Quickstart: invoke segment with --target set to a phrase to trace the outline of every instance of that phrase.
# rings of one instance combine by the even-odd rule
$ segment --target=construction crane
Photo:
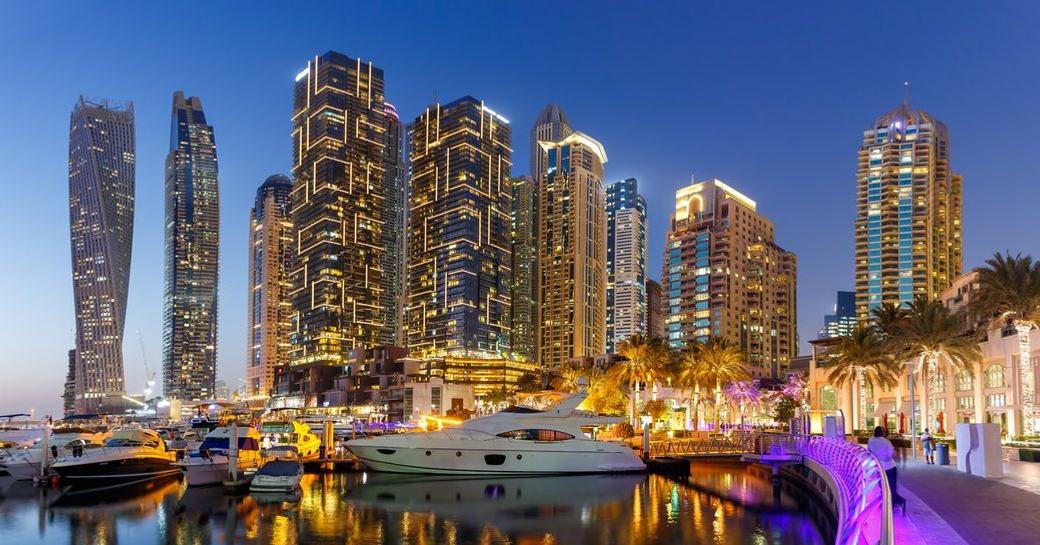
[[[146,378],[146,386],[144,392],[146,400],[150,396],[155,383],[155,372],[150,370],[142,334],[138,329],[137,334],[139,341]]]

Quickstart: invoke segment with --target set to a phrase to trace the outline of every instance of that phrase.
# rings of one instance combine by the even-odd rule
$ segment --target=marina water
[[[829,542],[811,514],[820,511],[813,502],[774,490],[766,475],[751,466],[732,464],[696,464],[689,479],[640,474],[486,478],[472,479],[374,473],[306,474],[300,492],[292,496],[230,495],[220,486],[187,488],[178,478],[157,480],[107,490],[41,489],[0,476],[0,544],[268,544],[468,544],[728,544],[813,545]]]

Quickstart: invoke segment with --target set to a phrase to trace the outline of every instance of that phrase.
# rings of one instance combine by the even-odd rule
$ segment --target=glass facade
[[[647,335],[647,311],[646,276],[647,262],[647,223],[645,199],[638,192],[638,182],[634,177],[607,185],[605,193],[607,231],[606,259],[607,279],[606,304],[606,352],[614,353],[618,344],[633,335]]]
[[[165,215],[165,255],[163,333],[163,373],[164,395],[168,398],[190,401],[209,399],[215,396],[217,334],[219,239],[219,189],[216,147],[212,125],[207,124],[199,97],[188,97],[178,90],[173,97],[170,144],[166,162]]]
[[[513,353],[518,357],[531,361],[537,361],[537,317],[538,309],[537,288],[538,254],[536,233],[538,202],[537,188],[530,177],[524,176],[512,180],[513,199],[512,210],[512,260],[513,276],[512,299],[512,324],[511,345]]]
[[[386,143],[384,150],[385,169],[383,173],[383,189],[387,223],[382,230],[384,251],[381,255],[382,277],[383,281],[381,306],[382,310],[382,320],[386,325],[382,331],[380,341],[384,345],[397,346],[403,345],[402,316],[404,301],[404,273],[405,259],[404,250],[405,234],[406,182],[404,164],[402,153],[403,129],[395,107],[389,103],[385,103]]]
[[[76,412],[98,412],[105,397],[125,395],[122,349],[131,260],[135,202],[135,136],[133,103],[120,104],[106,100],[90,100],[80,97],[71,114],[69,140],[69,202],[73,292],[76,321],[76,347],[74,355],[74,403]]]

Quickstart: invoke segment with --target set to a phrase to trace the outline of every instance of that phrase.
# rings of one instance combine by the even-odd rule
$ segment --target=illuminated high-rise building
[[[514,383],[527,368],[516,367],[514,374],[501,374],[514,363],[510,350],[512,271],[511,214],[512,210],[511,163],[511,129],[508,121],[477,99],[467,96],[447,104],[432,104],[408,126],[410,171],[408,229],[409,235],[407,328],[410,356],[424,360],[448,382],[473,383],[478,396]]]
[[[77,412],[97,412],[106,397],[125,395],[122,348],[131,262],[135,190],[135,140],[133,103],[119,104],[105,100],[95,101],[80,97],[71,114],[69,144],[69,201],[73,292],[76,318],[75,381],[75,407]]]
[[[513,272],[512,295],[512,325],[511,346],[514,354],[529,361],[537,361],[537,325],[538,297],[537,293],[538,253],[536,232],[538,205],[538,191],[533,179],[528,176],[521,176],[512,180],[512,268]]]
[[[936,299],[962,271],[962,177],[952,172],[950,161],[949,131],[943,123],[925,112],[913,109],[905,102],[878,118],[863,133],[858,155],[856,237],[856,316],[861,321],[868,320],[871,310],[885,303],[908,304],[918,295]]]
[[[569,363],[572,358],[597,356],[604,353],[606,346],[606,216],[603,175],[607,158],[603,145],[581,132],[574,132],[559,141],[540,141],[543,169],[539,174],[539,287],[541,304],[539,308],[539,361],[543,368],[555,369]]]
[[[405,259],[404,250],[405,242],[406,178],[402,153],[403,149],[403,129],[396,109],[391,103],[386,103],[384,120],[386,124],[385,136],[383,185],[386,219],[382,232],[384,251],[381,255],[381,266],[383,270],[382,306],[384,327],[380,339],[381,344],[392,346],[403,346],[404,342],[402,326],[404,302],[404,273]]]
[[[268,396],[272,392],[274,368],[288,362],[291,306],[287,296],[290,288],[288,274],[292,268],[295,252],[290,207],[291,180],[283,175],[277,174],[268,177],[258,189],[250,218],[249,277],[249,327],[246,378],[246,391],[249,396]]]
[[[820,339],[849,336],[855,330],[857,323],[855,308],[855,293],[848,291],[838,291],[833,314],[828,314],[824,316],[824,324],[822,328],[818,333],[817,338]]]
[[[666,242],[662,275],[662,287],[669,307],[668,340],[670,348],[687,351],[693,344],[706,342],[711,337],[723,337],[738,346],[747,356],[750,371],[755,378],[779,378],[797,352],[796,291],[796,256],[775,244],[773,223],[758,212],[755,202],[718,179],[712,179],[682,188],[676,192],[674,213]]]
[[[165,255],[163,333],[163,373],[164,395],[168,398],[188,401],[213,399],[216,376],[219,242],[219,188],[216,147],[212,125],[208,125],[199,97],[186,97],[178,90],[173,98],[169,151],[166,159],[165,200]]]
[[[551,102],[539,114],[530,132],[530,152],[531,156],[530,169],[531,175],[537,185],[541,181],[539,177],[544,168],[544,153],[538,142],[557,142],[570,135],[573,131],[565,114],[557,104]]]
[[[351,350],[376,346],[392,334],[386,320],[383,271],[385,245],[384,230],[392,220],[386,201],[387,126],[383,70],[369,63],[330,51],[309,61],[307,67],[297,75],[294,89],[291,215],[297,252],[295,265],[290,274],[291,291],[289,295],[293,307],[290,362],[278,394],[286,396],[285,404],[312,405],[323,403],[323,392],[331,390]]]
[[[606,352],[614,353],[618,344],[635,335],[647,335],[647,297],[646,293],[647,267],[647,216],[645,199],[638,192],[638,182],[634,177],[610,184],[606,188],[606,210],[607,232],[606,258],[607,280],[606,303]]]
[[[667,339],[667,328],[668,308],[662,292],[661,284],[654,280],[648,278],[646,284],[647,308],[647,333],[649,337],[659,338],[663,340]]]

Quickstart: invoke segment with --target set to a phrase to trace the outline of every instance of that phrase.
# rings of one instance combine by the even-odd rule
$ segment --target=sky
[[[649,204],[650,276],[658,278],[674,192],[692,179],[720,178],[757,201],[760,211],[775,223],[777,243],[798,255],[798,320],[802,345],[815,336],[838,291],[852,288],[856,153],[862,131],[877,117],[900,103],[908,80],[912,103],[950,126],[953,169],[964,176],[965,268],[973,268],[998,249],[1040,255],[1035,208],[1040,197],[1039,142],[1040,4],[1028,2],[651,2],[402,2],[284,2],[73,3],[0,1],[0,105],[0,171],[4,176],[0,236],[0,413],[34,409],[38,414],[59,412],[68,351],[75,343],[69,243],[67,157],[69,115],[78,95],[133,100],[137,116],[136,224],[124,350],[127,389],[138,393],[145,386],[145,362],[156,372],[161,361],[164,167],[173,91],[199,96],[216,134],[221,184],[221,233],[218,377],[236,388],[245,374],[248,215],[258,185],[271,173],[289,173],[292,79],[313,56],[332,49],[384,68],[387,97],[408,122],[437,97],[444,103],[467,94],[477,97],[513,122],[514,175],[529,173],[529,127],[547,102],[560,103],[575,129],[599,139],[608,150],[607,181],[635,176]]]

